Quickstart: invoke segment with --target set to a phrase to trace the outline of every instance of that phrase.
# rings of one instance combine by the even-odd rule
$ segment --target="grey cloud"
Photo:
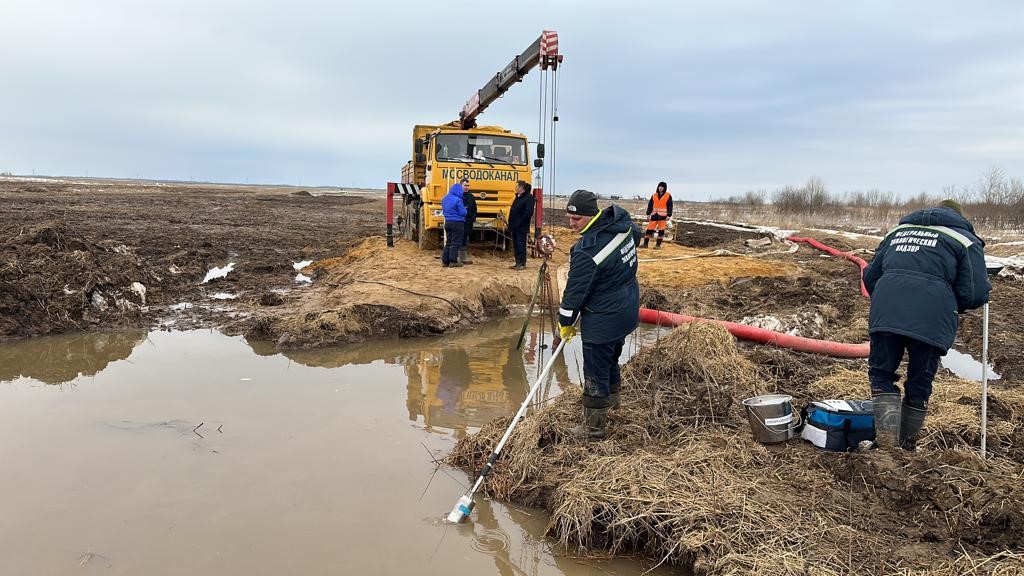
[[[19,2],[7,2],[0,32],[4,90],[0,90],[0,170],[80,173],[237,181],[376,186],[396,178],[409,153],[412,124],[450,121],[470,94],[545,27],[559,30],[566,59],[561,76],[558,172],[559,189],[582,187],[628,195],[649,193],[653,183],[665,178],[678,196],[703,198],[798,182],[816,174],[837,190],[876,187],[908,193],[971,182],[991,164],[1001,165],[1011,174],[1024,175],[1021,127],[1024,123],[1024,42],[1019,38],[1024,11],[1017,2],[743,2],[517,3],[515,11],[474,2],[431,3],[404,1],[374,3],[198,1]],[[481,117],[536,138],[537,83],[533,74]]]

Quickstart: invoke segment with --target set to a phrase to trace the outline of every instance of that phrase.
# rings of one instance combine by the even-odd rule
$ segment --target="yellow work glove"
[[[560,326],[560,338],[567,342],[576,335],[576,327],[569,325],[571,326]]]

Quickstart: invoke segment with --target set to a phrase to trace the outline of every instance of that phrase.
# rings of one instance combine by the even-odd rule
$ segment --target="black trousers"
[[[445,221],[445,243],[442,255],[442,264],[446,265],[453,263],[458,262],[458,252],[461,247],[465,230],[465,222],[453,222]]]
[[[583,350],[584,392],[582,402],[584,407],[591,408],[605,408],[610,406],[609,394],[619,392],[621,387],[621,379],[619,361],[624,344],[626,338],[622,338],[613,342],[601,344],[596,344],[583,340],[582,345]]]
[[[476,220],[467,220],[464,224],[464,233],[463,238],[461,244],[460,243],[461,248],[468,248],[468,243]]]
[[[932,390],[932,385],[941,357],[946,354],[944,350],[907,336],[886,332],[875,332],[870,334],[869,379],[872,392],[889,393],[898,393],[895,383],[900,379],[897,372],[905,352],[909,353],[907,376],[905,382],[904,404],[919,409],[926,409]]]
[[[525,266],[526,262],[526,245],[528,232],[524,231],[520,232],[516,231],[512,231],[511,234],[512,238],[513,250],[516,264]]]

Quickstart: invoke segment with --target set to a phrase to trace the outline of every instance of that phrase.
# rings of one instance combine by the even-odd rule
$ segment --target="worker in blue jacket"
[[[463,184],[468,184],[468,179],[463,178],[460,182],[452,185],[442,201],[442,210],[445,221],[444,227],[445,233],[445,241],[441,259],[443,267],[462,267],[458,257],[465,231],[465,221],[467,214],[467,209],[463,202]]]
[[[940,359],[954,343],[960,314],[979,307],[988,301],[991,286],[987,277],[984,256],[984,242],[977,237],[970,222],[964,218],[959,203],[945,199],[938,207],[919,210],[902,218],[898,226],[889,231],[876,250],[874,259],[864,273],[863,280],[871,298],[869,325],[871,348],[869,360],[869,377],[873,399],[877,445],[886,449],[897,445],[913,451],[925,418],[933,381]],[[909,356],[905,389],[901,405],[897,371],[906,350]]]
[[[599,211],[596,194],[585,190],[577,190],[568,198],[566,211],[571,229],[583,236],[571,247],[570,267],[559,310],[561,339],[569,341],[576,333],[575,324],[579,318],[584,364],[583,422],[570,431],[576,438],[604,438],[607,433],[607,415],[610,408],[617,409],[620,404],[621,377],[618,363],[626,337],[637,327],[639,320],[639,287],[636,276],[638,264],[637,251],[641,235],[639,230],[632,222],[629,212],[613,204]]]

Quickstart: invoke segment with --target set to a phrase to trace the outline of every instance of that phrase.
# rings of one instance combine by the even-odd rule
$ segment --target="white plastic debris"
[[[303,274],[300,273],[296,275],[295,280],[296,283],[311,283],[312,279],[309,277]]]
[[[864,234],[852,232],[820,228],[809,228],[808,230],[841,237],[853,240],[864,239],[876,241],[880,241],[884,237],[871,234]]]
[[[141,304],[144,305],[146,304],[146,287],[139,282],[132,282],[131,286],[131,290],[138,296]]]
[[[193,304],[184,302],[171,306],[171,310],[176,311],[180,311],[188,309],[193,307]]]
[[[786,333],[787,331],[786,327],[780,319],[774,316],[768,315],[747,316],[740,320],[740,323],[776,332]]]
[[[204,284],[212,280],[223,278],[235,268],[236,264],[232,262],[221,268],[215,267],[208,271],[204,279],[200,284]]]
[[[293,268],[297,271],[298,271],[304,268],[309,265],[314,261],[310,260],[304,260],[304,261],[293,263]]]
[[[238,296],[234,294],[223,292],[219,292],[212,295],[211,294],[211,298],[219,300],[232,300],[237,298]]]
[[[104,311],[108,308],[108,304],[106,299],[99,290],[93,292],[91,299],[91,303],[93,307],[100,311]]]

